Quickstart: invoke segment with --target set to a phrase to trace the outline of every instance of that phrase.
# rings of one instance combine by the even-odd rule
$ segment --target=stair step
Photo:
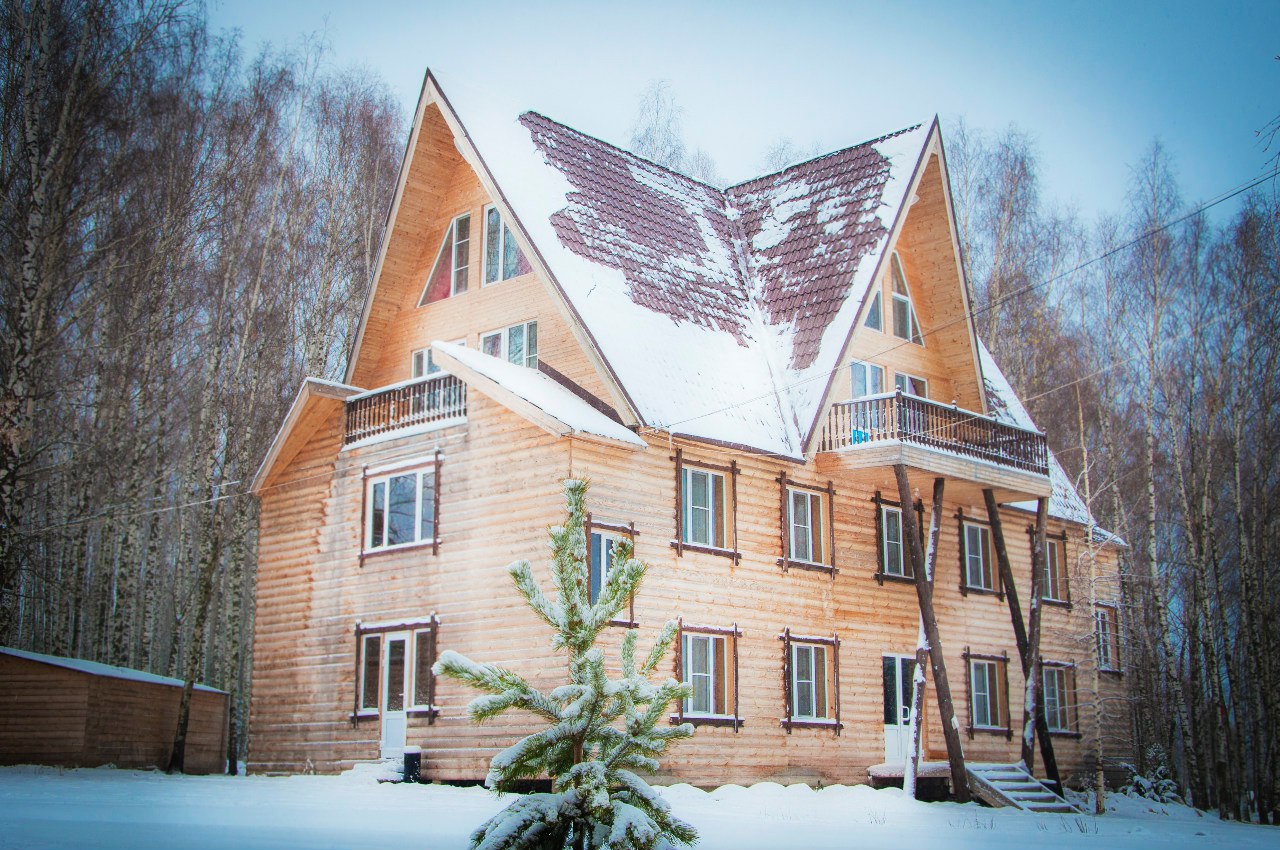
[[[1044,787],[1041,783],[1024,781],[1001,780],[991,783],[1003,791],[1014,793],[1024,791],[1042,791]]]

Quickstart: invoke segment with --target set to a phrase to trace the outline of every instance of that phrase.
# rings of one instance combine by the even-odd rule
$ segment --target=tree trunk
[[[914,571],[918,602],[929,648],[932,669],[949,761],[953,793],[958,802],[968,802],[970,798],[962,744],[948,679],[944,653],[932,597],[932,586],[928,572],[918,525],[909,516],[910,507],[913,503],[906,467],[895,463],[894,470],[904,515],[903,524]],[[946,480],[938,477],[935,481],[933,496],[935,504],[941,503]]]

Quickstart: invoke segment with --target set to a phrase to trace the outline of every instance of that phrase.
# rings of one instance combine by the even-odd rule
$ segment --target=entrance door
[[[909,753],[911,740],[910,719],[914,693],[915,657],[906,655],[884,655],[883,660],[884,727],[885,731],[885,761],[889,764],[904,763]]]
[[[408,691],[409,670],[408,655],[410,632],[388,633],[383,640],[381,714],[382,723],[381,744],[381,757],[386,758],[395,758],[402,755],[406,744],[406,702]]]

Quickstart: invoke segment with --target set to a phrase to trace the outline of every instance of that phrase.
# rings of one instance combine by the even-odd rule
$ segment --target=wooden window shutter
[[[837,568],[835,541],[835,518],[834,505],[835,491],[833,481],[828,480],[826,489],[827,501],[827,522],[826,527],[828,542],[827,563],[832,569],[833,579]]]
[[[737,623],[735,621],[732,626],[732,637],[733,689],[733,708],[735,733],[741,728],[742,722],[739,707],[739,668],[738,639],[740,635]]]
[[[787,572],[791,554],[791,533],[789,517],[789,504],[788,481],[785,470],[782,470],[777,478],[780,488],[780,511],[779,515],[781,547],[778,563],[782,566],[784,572]]]
[[[362,692],[362,670],[363,638],[359,622],[354,628],[355,642],[355,654],[353,688],[354,693],[353,708],[350,719],[350,723],[353,728],[357,725],[357,719],[361,708]]]
[[[677,618],[676,642],[677,650],[674,655],[674,669],[676,682],[684,683],[683,670],[684,643],[683,636],[683,618]],[[677,703],[677,718],[680,723],[684,723],[684,708],[686,700],[682,698]]]
[[[834,733],[838,736],[842,728],[841,717],[840,682],[840,640],[837,632],[833,637],[833,671],[831,688],[834,688],[834,712],[836,724]]]
[[[735,566],[740,563],[741,555],[738,544],[737,501],[737,481],[739,469],[738,465],[734,459],[730,464],[730,501],[729,512],[732,518],[732,538],[733,560]]]
[[[675,537],[677,556],[683,556],[683,513],[684,515],[682,449],[677,448],[674,455],[676,492],[675,507]]]
[[[1065,600],[1069,608],[1072,604],[1071,591],[1070,571],[1068,567],[1067,542],[1068,536],[1064,530],[1062,537],[1061,556],[1059,567],[1061,579],[1065,592]]]
[[[782,723],[783,728],[790,734],[792,729],[793,701],[791,674],[791,646],[790,629],[786,627],[779,639],[783,642],[783,664],[782,671],[785,714]]]
[[[433,504],[433,526],[432,555],[438,555],[439,551],[440,529],[440,504],[441,482],[442,453],[438,448],[435,453],[433,479],[433,489],[434,493]]]
[[[1012,739],[1012,733],[1011,712],[1009,702],[1009,686],[1008,667],[1009,658],[1007,652],[1002,652],[1002,660],[998,663],[1001,685],[1000,700],[1001,724],[1005,729],[1007,741]]]
[[[966,672],[965,676],[966,690],[966,694],[968,706],[968,727],[967,732],[970,739],[974,739],[975,717],[975,711],[973,693],[972,666],[970,648],[966,646],[962,655]],[[963,542],[962,547],[963,552]]]
[[[965,527],[965,518],[962,508],[956,515],[958,520],[959,540],[960,591],[963,596],[968,596],[967,559],[967,535]],[[971,732],[970,737],[972,737],[972,721],[970,725]],[[972,720],[972,708],[971,710],[971,722]]]
[[[877,490],[871,501],[875,504],[875,519],[877,550],[877,569],[875,577],[878,584],[883,585],[886,565],[885,560],[886,555],[885,550],[883,504],[881,491]]]
[[[438,639],[439,621],[437,616],[433,613],[431,617],[431,623],[428,642],[431,663],[429,667],[428,686],[428,704],[429,708],[428,721],[429,725],[433,725],[438,714],[435,699],[435,682],[434,665],[438,655]]]

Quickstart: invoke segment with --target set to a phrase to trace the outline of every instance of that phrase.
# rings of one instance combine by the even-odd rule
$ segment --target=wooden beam
[[[923,617],[921,617],[915,661],[916,667],[913,685],[913,700],[910,718],[911,745],[908,762],[905,767],[903,790],[909,796],[916,797],[921,748],[925,679],[923,671],[929,659],[929,652]],[[931,586],[939,545],[943,508],[944,478],[935,478],[931,513],[929,545],[926,557],[928,565],[925,579]]]
[[[932,587],[928,580],[920,530],[916,523],[904,520],[903,524],[914,571],[918,602],[928,644],[944,738],[947,747],[953,793],[958,802],[968,802],[970,798],[963,752],[948,679],[943,648],[933,603]],[[902,505],[912,505],[911,491],[906,467],[900,463],[893,466]],[[946,479],[935,479],[934,495],[935,505],[941,502]]]

